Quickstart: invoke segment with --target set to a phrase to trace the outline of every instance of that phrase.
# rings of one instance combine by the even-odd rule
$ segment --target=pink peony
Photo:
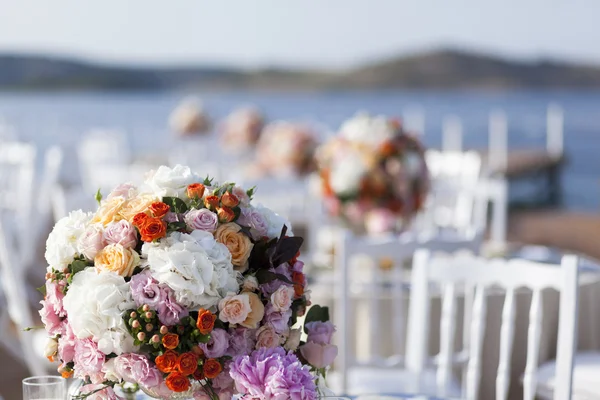
[[[45,300],[56,314],[60,317],[66,317],[66,311],[65,311],[62,303],[64,296],[63,290],[66,283],[62,282],[59,284],[50,280],[46,280],[46,293]]]
[[[135,228],[132,224],[125,220],[121,220],[119,221],[110,223],[105,230],[103,235],[104,241],[108,244],[120,244],[126,248],[135,248],[137,241],[137,233]]]
[[[43,305],[39,312],[42,322],[47,332],[52,336],[62,334],[64,328],[63,323],[63,318],[56,314],[54,306],[48,301],[43,301],[39,303]]]
[[[127,354],[123,354],[115,358],[115,368],[118,375],[121,376],[124,381],[132,383],[138,383],[148,388],[156,387],[162,382],[162,373],[154,366],[150,362],[147,357],[134,353],[129,353]]]
[[[90,381],[95,384],[102,383],[103,380],[102,367],[105,361],[105,355],[98,350],[97,344],[90,339],[83,339],[81,340],[77,340],[75,346],[74,366],[75,376],[84,379],[89,376]]]
[[[316,368],[324,368],[327,366],[331,365],[337,355],[338,351],[337,346],[329,344],[321,344],[313,342],[308,342],[300,347],[300,352],[306,361]]]
[[[84,386],[79,389],[79,394],[83,395],[90,394],[84,398],[88,400],[121,400],[110,386],[106,386],[101,384],[89,384]]]
[[[61,360],[66,363],[72,362],[74,358],[75,354],[75,347],[77,340],[67,320],[64,320],[64,332],[58,340],[58,355]]]

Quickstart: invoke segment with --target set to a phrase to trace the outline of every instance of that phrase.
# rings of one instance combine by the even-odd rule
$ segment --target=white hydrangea
[[[45,257],[48,264],[48,272],[53,268],[61,270],[69,265],[79,253],[78,248],[78,240],[87,228],[93,215],[92,213],[85,213],[80,210],[72,212],[67,216],[59,220],[54,227],[47,240],[46,245]]]
[[[172,168],[165,166],[160,166],[156,171],[152,171],[148,176],[145,182],[149,190],[159,197],[172,197],[185,198],[185,195],[188,185],[194,183],[202,181],[198,176],[191,171],[189,167],[180,165],[179,164]]]
[[[395,136],[396,130],[385,116],[377,116],[373,117],[366,113],[360,113],[343,123],[340,129],[341,136],[351,141],[359,142],[375,146],[379,145]]]
[[[353,151],[349,148],[347,152],[342,155],[339,155],[334,161],[331,167],[330,178],[330,185],[332,190],[338,194],[351,194],[355,193],[359,190],[362,179],[368,171],[368,168],[362,156],[358,152]]]
[[[260,204],[254,208],[263,216],[268,226],[267,235],[270,238],[278,238],[284,225],[288,226],[286,234],[288,236],[293,236],[292,227],[290,222],[286,218],[281,216],[270,209],[266,207]]]
[[[174,290],[177,302],[182,305],[191,309],[200,308],[208,308],[215,305],[230,291],[237,291],[239,285],[237,280],[238,274],[231,263],[231,255],[225,246],[215,241],[213,235],[207,232],[197,230],[189,234],[174,232],[158,243],[145,243],[142,248],[142,254],[147,257],[147,265],[153,277],[158,281],[167,285]]]
[[[98,344],[98,349],[105,354],[115,353],[120,354],[134,351],[135,347],[131,336],[128,331],[122,316],[124,312],[135,307],[130,291],[129,284],[125,282],[124,278],[112,272],[98,272],[93,268],[88,268],[75,275],[63,302],[74,335],[80,339],[90,338]]]

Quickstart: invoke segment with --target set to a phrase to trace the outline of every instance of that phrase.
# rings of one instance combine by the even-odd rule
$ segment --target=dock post
[[[462,123],[459,117],[452,115],[444,117],[443,124],[442,151],[445,152],[462,152],[462,138],[463,132]]]
[[[492,214],[490,232],[490,241],[494,246],[494,248],[503,248],[506,242],[508,209],[508,181],[503,177],[499,177],[495,178],[490,178],[488,182],[490,186],[489,189],[492,199]]]
[[[403,112],[404,118],[406,122],[406,127],[409,132],[420,137],[424,136],[425,132],[425,113],[423,108],[419,106],[414,106],[409,108],[408,108]]]
[[[506,114],[501,110],[496,110],[490,113],[489,122],[488,161],[490,172],[494,172],[505,171],[507,166],[508,150],[508,127]]]
[[[548,153],[553,156],[560,157],[563,155],[564,149],[564,136],[563,127],[564,123],[563,110],[558,104],[549,104],[547,112],[547,141],[546,145]]]

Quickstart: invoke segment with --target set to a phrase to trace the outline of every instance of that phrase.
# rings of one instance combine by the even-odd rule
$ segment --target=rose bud
[[[196,183],[188,185],[187,189],[187,193],[188,197],[192,199],[201,198],[203,197],[205,189],[204,185],[200,183]]]
[[[204,200],[204,203],[205,207],[209,209],[214,211],[219,205],[219,200],[218,196],[214,195],[209,195],[211,196],[207,196]]]
[[[220,223],[226,223],[231,222],[235,218],[235,214],[233,210],[231,208],[227,207],[221,207],[217,209],[217,213],[218,217]]]
[[[222,195],[221,200],[222,205],[232,208],[238,205],[240,201],[239,201],[238,197],[233,194],[229,192],[227,192]]]

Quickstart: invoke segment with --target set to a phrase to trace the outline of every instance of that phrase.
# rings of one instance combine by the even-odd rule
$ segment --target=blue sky
[[[600,64],[600,1],[594,0],[451,0],[197,0],[0,0],[0,51],[56,53],[109,62],[177,64],[228,64],[252,67],[275,65],[306,67],[345,68],[389,56],[448,46],[472,49],[520,59],[533,59],[544,57]]]

